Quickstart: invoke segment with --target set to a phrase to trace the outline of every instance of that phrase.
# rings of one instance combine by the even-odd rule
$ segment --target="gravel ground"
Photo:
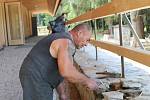
[[[19,79],[19,70],[23,60],[31,49],[36,42],[42,38],[44,37],[34,37],[32,38],[28,40],[27,39],[27,44],[20,46],[13,46],[5,47],[4,50],[0,51],[0,100],[22,100],[22,92],[21,85]]]
[[[25,57],[38,40],[39,40],[44,37],[34,37],[29,39],[28,39],[26,44],[21,46],[10,46],[5,48],[4,50],[0,51],[0,100],[22,100],[22,91],[21,86],[19,80],[19,70],[22,62]],[[147,83],[150,83],[150,70],[146,68],[148,67],[144,67],[132,66],[134,65],[130,62],[125,62],[125,69],[126,77],[129,79],[133,80],[140,81],[143,87],[143,91],[145,91],[146,93],[150,93],[149,87],[150,89],[150,85]],[[120,59],[118,56],[104,50],[100,50],[99,54],[98,52],[98,56],[99,58],[98,63],[105,65],[112,71],[120,72]],[[93,60],[95,55],[94,51],[96,50],[93,47],[89,46],[82,50],[88,53],[90,58],[89,60]],[[84,56],[84,53],[83,54]]]
[[[27,53],[30,51],[31,47],[27,48],[20,48],[19,46],[19,48],[15,46],[16,47],[6,47],[3,52],[2,50],[0,53],[0,100],[21,100],[21,95],[22,93],[20,84],[18,74],[19,76],[19,70],[22,62]]]

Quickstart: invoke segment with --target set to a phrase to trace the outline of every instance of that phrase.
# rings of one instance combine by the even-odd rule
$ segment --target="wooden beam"
[[[47,0],[48,4],[48,10],[50,11],[51,15],[53,15],[54,16],[56,12],[61,0]]]
[[[0,3],[0,24],[1,22],[0,27],[0,50],[2,46],[3,48],[3,45],[7,45],[6,32],[6,26],[5,28],[6,24],[5,17],[4,7],[4,3]]]
[[[31,1],[27,0],[22,0],[22,4],[27,8],[28,8],[28,10],[32,11],[34,14],[34,10],[35,12],[44,13],[46,12],[40,12],[42,11],[45,10],[43,11],[47,10],[48,12],[48,5],[46,0],[41,1],[43,0],[33,1],[29,0]]]
[[[150,0],[113,0],[112,2],[108,3],[103,6],[97,8],[93,10],[87,12],[73,19],[68,21],[66,24],[71,24],[76,22],[87,21],[94,19],[103,18],[109,16],[111,16],[115,14],[132,11],[133,10],[137,10],[146,8],[150,8]]]
[[[60,3],[60,0],[56,0],[55,6],[54,8],[53,17],[55,15]]]
[[[121,56],[123,56],[138,62],[150,67],[150,52],[148,51],[141,50],[137,49],[130,48],[128,47],[124,47],[114,44],[107,42],[98,41],[94,40],[91,40],[90,43],[95,46],[99,47],[103,49],[105,49],[112,52],[117,54]]]
[[[47,10],[31,10],[32,14],[35,14],[46,13],[50,15],[52,14]]]
[[[0,0],[0,2],[16,2],[21,0]]]

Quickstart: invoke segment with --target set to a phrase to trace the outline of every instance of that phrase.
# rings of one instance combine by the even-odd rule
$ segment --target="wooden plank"
[[[48,10],[50,11],[51,15],[53,15],[54,16],[56,12],[61,0],[47,0],[48,4]]]
[[[55,7],[54,6],[53,17],[55,15],[60,3],[60,0],[56,0]]]
[[[118,13],[127,12],[131,11],[136,10],[147,8],[150,8],[150,0],[119,0],[119,3],[118,0],[113,0],[112,2],[108,3],[101,7],[99,7],[93,10],[87,12],[71,20],[70,20],[65,24],[71,24],[76,22],[87,21],[94,19],[103,18],[109,16],[111,16]]]
[[[5,0],[0,0],[0,3],[3,3],[4,1]]]
[[[10,2],[21,1],[24,6],[25,6],[31,11],[35,14],[42,13],[48,13],[52,15],[53,16],[54,16],[56,12],[61,1],[62,0],[0,0],[0,2]]]
[[[29,10],[33,13],[31,14],[35,14],[46,13],[52,15],[48,10]]]
[[[23,21],[24,31],[25,37],[27,37],[31,36],[30,29],[30,23],[31,17],[29,20],[29,13],[28,9],[24,6],[22,4],[22,15],[23,19],[22,17]]]
[[[148,51],[141,50],[137,49],[130,48],[128,47],[124,47],[114,44],[107,42],[98,41],[94,40],[92,40],[89,42],[95,46],[99,47],[103,49],[105,49],[112,52],[117,54],[121,56],[123,56],[138,62],[150,67],[150,52]]]
[[[0,0],[0,2],[15,2],[20,0]]]
[[[28,11],[28,17],[29,29],[29,36],[32,36],[32,15],[30,11]]]
[[[47,2],[46,1],[44,2],[45,1],[40,2],[34,1],[27,1],[23,0],[22,3],[22,4],[30,10],[47,10],[48,9],[47,6]]]
[[[4,7],[4,3],[0,3],[0,24],[1,22],[0,27],[0,47],[4,46],[2,45],[7,45],[7,40],[6,31],[6,27],[5,16]]]
[[[29,29],[30,35],[31,37],[32,35],[32,14],[30,10],[29,13],[29,25],[30,31]]]
[[[41,12],[47,10],[48,12],[48,7],[47,0],[31,0],[33,1],[29,0],[22,0],[22,4],[27,8],[29,8],[27,9],[35,13],[35,12],[38,13],[36,12],[40,13],[44,13],[46,12]]]
[[[0,21],[1,20],[0,24],[1,23],[0,27],[1,25],[1,30],[0,28],[1,32],[1,35],[0,36],[4,39],[1,39],[1,42],[3,40],[3,43],[2,44],[7,46],[8,45],[7,42],[7,38],[6,27],[6,23],[5,14],[4,3],[2,3],[0,4],[1,8],[0,14],[1,12],[0,16],[1,15]]]
[[[24,44],[24,36],[23,27],[22,20],[23,22],[21,11],[21,3],[19,2],[8,2],[10,3],[5,3],[6,13],[7,26],[8,38],[9,45],[15,45]]]
[[[47,0],[48,4],[48,9],[51,14],[52,15],[53,15],[54,7],[54,6],[56,2],[56,0],[52,0],[51,2],[51,0]]]
[[[4,28],[3,26],[4,30],[5,40],[5,45],[8,46],[8,40],[7,33],[6,22],[7,24],[6,20],[5,9],[4,2],[3,5],[3,11],[2,11],[4,15],[3,16],[3,24]]]

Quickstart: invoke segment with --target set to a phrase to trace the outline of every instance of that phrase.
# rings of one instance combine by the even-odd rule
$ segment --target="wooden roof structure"
[[[143,9],[146,8],[150,8],[150,0],[111,0],[113,1],[102,6],[87,12],[81,15],[76,17],[76,18],[70,20],[65,24],[74,24],[72,23],[87,21],[95,19],[102,18],[109,16],[115,15],[116,14],[120,14],[128,12],[135,10]],[[98,41],[94,41],[94,40],[90,43],[97,47],[100,47],[107,50],[115,53],[121,56],[123,56],[129,58],[133,60],[141,63],[145,65],[150,66],[150,52],[147,52],[143,50],[137,51],[139,50],[133,50],[130,48],[124,48],[123,46],[119,46],[114,44],[111,44],[106,42]],[[0,0],[0,2],[11,2],[18,1],[22,2],[22,3],[27,9],[33,13],[49,13],[53,16],[54,16],[56,12],[61,1],[62,0]]]
[[[141,9],[150,8],[150,0],[111,0],[113,1],[102,6],[87,12],[73,19],[69,20],[66,24],[70,24],[83,21],[88,21],[93,19],[104,18],[104,17],[111,16],[116,14],[128,12]]]
[[[108,16],[112,16],[118,14],[122,14],[133,11],[143,9],[150,8],[150,0],[111,0],[113,1],[102,6],[87,12],[68,21],[66,24],[73,24],[73,23],[89,21],[94,19],[103,18]],[[90,43],[95,46],[112,52],[124,57],[126,57],[133,60],[143,64],[150,67],[150,53],[149,51],[133,49],[134,48],[125,47],[108,42],[99,41],[95,40],[91,40]]]
[[[0,2],[10,2],[21,1],[24,6],[34,14],[35,13],[50,13],[50,15],[54,16],[57,10],[61,0],[1,0]]]

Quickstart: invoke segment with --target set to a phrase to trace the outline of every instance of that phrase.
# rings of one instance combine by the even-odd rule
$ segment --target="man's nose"
[[[84,46],[88,46],[87,45],[88,42],[85,42],[84,45]]]
[[[90,42],[86,41],[85,44],[86,45]]]

